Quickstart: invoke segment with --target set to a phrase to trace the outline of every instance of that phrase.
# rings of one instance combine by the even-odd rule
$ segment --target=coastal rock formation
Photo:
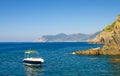
[[[99,47],[97,48],[92,48],[86,51],[81,51],[73,52],[73,54],[78,54],[91,55],[99,55],[100,51],[99,53],[100,49]]]
[[[47,40],[46,39],[42,37],[43,38],[39,38],[35,40],[33,41],[35,42],[46,42]]]
[[[120,55],[120,15],[118,15],[116,21],[115,21],[110,25],[108,25],[105,29],[104,28],[102,32],[93,39],[91,43],[101,43],[105,45],[101,48],[94,48],[84,51],[79,51],[75,52],[75,54],[79,54],[92,55]]]

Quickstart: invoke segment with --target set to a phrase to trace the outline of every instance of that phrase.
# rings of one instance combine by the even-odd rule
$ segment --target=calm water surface
[[[0,43],[0,76],[120,76],[120,56],[94,56],[76,55],[72,55],[71,53],[78,50],[84,50],[95,47],[101,47],[102,45],[95,44],[81,43]],[[24,57],[24,52],[29,49],[31,49],[39,51],[41,58],[42,56],[45,60],[41,67],[31,67],[25,66],[22,64],[22,60]]]

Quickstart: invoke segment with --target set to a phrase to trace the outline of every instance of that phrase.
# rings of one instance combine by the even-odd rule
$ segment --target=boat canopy
[[[37,54],[39,52],[35,51],[33,51],[29,50],[24,53],[26,54],[31,54],[32,53]]]

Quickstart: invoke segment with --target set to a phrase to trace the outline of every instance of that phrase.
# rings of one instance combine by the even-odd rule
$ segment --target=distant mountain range
[[[69,35],[62,33],[55,35],[45,35],[33,41],[38,42],[86,42],[92,40],[94,38],[96,38],[94,37],[100,33],[100,32],[101,31],[97,32],[93,34],[89,35],[91,34],[84,34],[80,33],[76,34],[71,34]]]

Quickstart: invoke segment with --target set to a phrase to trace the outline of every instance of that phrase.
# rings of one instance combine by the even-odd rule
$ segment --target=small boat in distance
[[[36,51],[29,50],[25,52],[25,58],[23,60],[23,64],[31,66],[40,66],[44,61],[44,59],[39,57],[39,53]]]

